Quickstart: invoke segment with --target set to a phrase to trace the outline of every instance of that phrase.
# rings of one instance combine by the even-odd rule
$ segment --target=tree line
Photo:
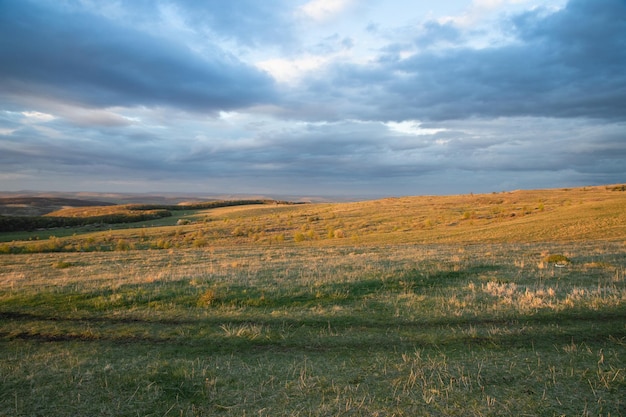
[[[202,202],[179,205],[137,204],[119,205],[120,211],[102,215],[76,217],[62,216],[8,216],[0,215],[0,232],[14,232],[65,227],[75,227],[96,224],[108,224],[129,223],[153,220],[172,216],[172,211],[191,210],[198,210],[241,205],[270,204],[302,204],[292,202],[261,199],[262,200],[230,200]]]
[[[122,212],[96,216],[84,217],[65,217],[43,216],[0,216],[0,232],[7,232],[30,231],[41,229],[46,229],[64,227],[75,227],[93,224],[107,224],[128,223],[152,220],[173,216],[169,210],[158,209],[160,210],[147,210],[135,212]]]

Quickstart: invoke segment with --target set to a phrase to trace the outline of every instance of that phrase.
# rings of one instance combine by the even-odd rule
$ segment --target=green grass
[[[526,191],[450,197],[411,197],[342,204],[247,206],[175,211],[172,217],[136,224],[47,230],[24,234],[2,234],[0,248],[0,416],[181,416],[219,415],[224,416],[454,416],[621,416],[626,414],[626,195],[618,188],[598,187],[581,189]]]
[[[353,245],[345,238],[340,246],[296,244],[104,252],[0,255],[0,415],[94,415],[161,416],[165,415],[360,416],[468,415],[617,416],[626,414],[626,259],[623,241],[538,243]],[[543,260],[555,253],[570,260],[563,268]]]

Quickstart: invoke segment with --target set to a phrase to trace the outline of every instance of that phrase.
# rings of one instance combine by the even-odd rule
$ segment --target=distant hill
[[[68,208],[84,207],[103,206],[115,205],[109,202],[68,198],[46,197],[17,196],[15,197],[0,197],[0,215],[13,216],[39,216],[63,209]]]
[[[176,204],[106,204],[101,201],[57,198],[2,198],[0,204],[13,209],[13,217],[5,216],[5,232],[63,227],[68,236],[77,241],[90,230],[74,230],[73,226],[98,223],[107,224],[160,220],[142,229],[143,236],[138,237],[133,230],[115,232],[137,248],[154,246],[148,242],[164,241],[171,247],[189,247],[196,240],[210,246],[253,244],[293,243],[310,245],[343,244],[474,244],[514,242],[609,240],[626,241],[626,183],[591,187],[506,191],[496,193],[441,196],[398,197],[347,203],[323,203],[299,204],[270,200],[204,201],[188,198]],[[14,217],[18,210],[47,211],[43,217]],[[172,236],[172,229],[160,227],[177,225],[181,218],[185,224],[178,235]],[[15,240],[16,236],[8,235],[4,239]]]

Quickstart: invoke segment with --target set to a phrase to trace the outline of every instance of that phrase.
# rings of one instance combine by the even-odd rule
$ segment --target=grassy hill
[[[123,225],[102,225],[98,228],[73,227],[25,233],[0,234],[0,240],[11,243],[13,250],[36,250],[40,243],[33,244],[32,240],[48,239],[51,235],[58,238],[55,248],[59,250],[109,250],[115,247],[110,242],[123,240],[121,247],[139,249],[244,245],[283,244],[331,245],[352,244],[421,243],[480,243],[601,240],[626,240],[626,194],[619,185],[581,188],[519,191],[472,195],[404,197],[350,203],[292,204],[281,203],[261,204],[256,201],[238,201],[221,204],[217,202],[170,206],[126,205],[68,208],[47,214],[48,217],[64,217],[103,218],[114,214],[131,218],[142,210],[175,209],[172,216]]]
[[[110,206],[115,204],[106,202],[93,200],[71,198],[51,197],[15,196],[10,197],[0,197],[0,215],[11,216],[40,216],[52,212],[70,207]]]
[[[168,217],[135,223],[61,228],[17,234],[1,234],[7,241],[0,248],[0,327],[0,415],[90,416],[94,415],[273,416],[623,416],[626,385],[626,212],[626,192],[619,186],[436,197],[407,197],[350,203],[241,205],[225,207],[185,206]],[[94,219],[110,208],[88,208]]]

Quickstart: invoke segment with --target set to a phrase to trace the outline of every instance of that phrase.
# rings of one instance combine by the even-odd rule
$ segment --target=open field
[[[25,232],[0,233],[0,252],[76,251],[111,250],[116,248],[116,242],[123,241],[122,248],[142,249],[245,245],[266,246],[273,244],[295,243],[312,245],[359,244],[521,242],[623,239],[626,235],[626,194],[620,185],[571,189],[520,191],[475,195],[408,197],[351,203],[282,205],[271,204],[203,209],[195,209],[183,206],[184,210],[172,211],[170,217],[126,224],[102,224],[85,227],[58,228]],[[116,208],[88,207],[69,211],[88,213],[98,216],[102,210],[110,211]],[[44,242],[52,236],[55,242]],[[125,211],[128,206],[118,206]]]
[[[626,416],[626,193],[599,187],[590,189],[525,191],[474,196],[396,198],[370,202],[292,206],[232,207],[178,212],[171,218],[108,230],[68,229],[65,236],[35,238],[37,232],[5,240],[6,253],[0,256],[0,415],[254,416],[466,416]],[[20,253],[10,253],[16,248],[30,248]]]

